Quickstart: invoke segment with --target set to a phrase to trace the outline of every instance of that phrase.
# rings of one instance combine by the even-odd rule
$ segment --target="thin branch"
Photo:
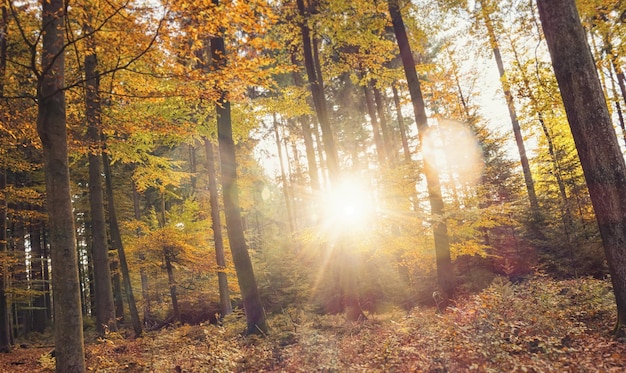
[[[36,61],[37,51],[37,45],[41,37],[42,33],[40,32],[37,37],[34,43],[31,43],[25,32],[24,28],[23,28],[16,10],[13,5],[13,1],[9,1],[9,7],[14,20],[18,28],[20,35],[30,51],[30,66],[23,65],[34,73],[38,81],[42,75],[38,70]]]
[[[130,2],[130,0],[127,0],[124,4],[114,10],[114,12],[112,13],[103,20],[100,25],[92,30],[92,32],[84,34],[71,41],[70,43],[66,43],[60,50],[52,59],[49,65],[44,68],[41,74],[42,76],[46,74],[48,70],[52,67],[57,58],[64,53],[69,46],[89,37],[93,36],[97,32],[98,32],[112,19],[124,9],[125,9]],[[83,80],[80,84],[84,83],[84,78]],[[67,16],[67,10],[66,13]]]
[[[145,95],[127,94],[110,92],[104,91],[100,91],[100,93],[107,95],[115,96],[119,97],[134,98],[148,99],[155,98],[161,98],[184,97],[197,97],[197,95],[193,95],[191,94],[187,95],[179,94],[153,94]]]
[[[118,64],[113,68],[104,71],[99,74],[100,77],[115,73],[117,71],[121,70],[125,70],[149,52],[152,47],[155,43],[159,35],[166,18],[167,11],[160,20],[153,36],[145,48],[139,53],[131,58],[126,62],[120,65],[121,57],[118,60]],[[78,86],[82,86],[87,80],[83,78],[75,82],[62,88],[61,90],[68,90],[74,88]],[[83,39],[88,36],[87,34],[81,37],[76,39],[76,41]],[[102,28],[103,25],[100,25],[98,30]],[[88,34],[93,35],[95,31]],[[66,45],[64,48],[68,46]]]

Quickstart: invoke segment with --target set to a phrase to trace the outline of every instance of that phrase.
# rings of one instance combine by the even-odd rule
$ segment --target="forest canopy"
[[[45,2],[0,0],[0,350],[7,352],[34,333],[54,335],[56,371],[85,372],[85,340],[125,334],[134,338],[172,326],[225,323],[230,318],[245,320],[244,335],[272,335],[271,317],[288,317],[295,326],[303,315],[342,315],[348,323],[361,323],[401,310],[430,309],[450,317],[478,305],[482,296],[548,280],[611,285],[617,306],[614,335],[623,337],[626,318],[626,275],[623,265],[626,239],[624,167],[626,84],[624,76],[626,3],[616,0],[501,1],[339,0],[230,1],[50,0]],[[554,9],[567,9],[567,17]]]

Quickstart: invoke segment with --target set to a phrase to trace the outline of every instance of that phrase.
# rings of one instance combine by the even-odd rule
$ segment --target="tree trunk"
[[[399,96],[396,84],[392,84],[392,88],[394,103],[396,111],[398,125],[401,137],[402,145],[406,163],[409,164],[411,163],[411,152],[408,143],[405,126],[401,109],[401,105]]]
[[[609,114],[607,105],[595,66],[575,4],[574,0],[537,0],[538,7],[543,29],[550,52],[555,73],[587,184],[599,227],[608,264],[616,300],[618,317],[615,332],[623,336],[626,323],[626,167]]]
[[[116,331],[117,327],[114,304],[107,244],[106,223],[102,182],[102,164],[100,139],[101,115],[101,104],[99,90],[99,74],[97,70],[97,57],[95,51],[95,37],[87,37],[88,51],[84,61],[85,77],[86,81],[85,88],[85,102],[86,110],[85,115],[87,122],[87,139],[90,145],[90,151],[88,156],[89,168],[89,199],[91,215],[92,253],[95,288],[96,328],[99,334],[103,335],[107,330]],[[85,31],[88,35],[93,32],[92,27],[85,25]]]
[[[242,294],[247,324],[246,334],[259,333],[267,334],[268,330],[266,319],[245,239],[239,203],[235,150],[232,131],[230,104],[226,97],[226,92],[222,92],[216,106],[220,159],[222,174],[222,186],[226,224],[231,250],[239,284]],[[224,40],[220,37],[211,38],[211,52],[213,67],[217,70],[222,68],[226,62]],[[219,0],[213,0],[213,4],[218,5]]]
[[[433,228],[438,280],[444,303],[454,295],[455,283],[453,268],[451,261],[449,239],[447,231],[447,225],[444,215],[444,206],[438,172],[428,159],[432,159],[427,147],[423,146],[423,140],[429,130],[423,97],[407,35],[398,3],[398,0],[388,0],[388,6],[401,56],[414,111],[416,123],[424,160],[424,174],[426,179],[430,205],[433,219]]]
[[[613,75],[613,70],[617,71],[617,65],[612,64],[613,69],[609,68],[609,78],[611,81],[611,88],[613,92],[613,98],[615,105],[616,110],[618,117],[619,126],[622,131],[622,136],[626,144],[626,124],[624,120],[624,116],[621,108],[620,99],[618,95],[617,89],[615,85],[615,81]]]
[[[386,165],[386,154],[384,144],[380,134],[379,125],[377,118],[373,100],[372,95],[370,89],[371,84],[367,84],[362,87],[364,93],[365,101],[369,116],[372,127],[372,131],[380,168],[384,168]]]
[[[274,114],[273,129],[275,136],[275,138],[280,166],[281,178],[287,213],[287,216],[289,224],[289,232],[291,237],[294,234],[295,230],[294,216],[293,211],[293,201],[290,195],[290,189],[288,181],[285,170],[283,155],[281,144],[280,137],[278,130],[278,122],[276,118],[276,114]]]
[[[173,272],[173,267],[171,261],[172,254],[169,252],[165,252],[165,259],[166,269],[168,276],[168,282],[173,310],[174,316],[174,322],[181,322],[180,310],[177,298],[177,291],[175,278]]]
[[[47,263],[41,237],[42,235],[42,226],[40,221],[31,223],[30,234],[29,233],[32,256],[31,262],[32,268],[32,277],[33,289],[41,293],[33,299],[33,331],[43,333],[48,324],[48,319],[46,313],[46,307],[48,306],[45,301],[45,290],[44,263]]]
[[[313,142],[311,127],[310,123],[305,116],[300,116],[298,120],[302,128],[307,158],[308,169],[310,180],[310,184],[311,188],[314,192],[320,190],[320,185],[318,173],[318,169],[315,154],[315,150]],[[295,70],[292,74],[294,84],[298,87],[303,87],[304,85],[300,74]],[[293,65],[297,64],[295,53],[291,52],[291,61]]]
[[[534,228],[538,231],[539,213],[539,206],[533,180],[522,134],[512,96],[507,78],[506,78],[502,59],[494,28],[488,10],[485,5],[483,0],[481,0],[481,14],[486,27],[490,42],[496,62],[512,125],[514,135],[520,158],[526,187],[529,199],[533,221]]]
[[[296,0],[300,15],[303,18],[300,25],[303,44],[303,50],[305,67],[316,112],[321,129],[327,164],[329,171],[331,180],[336,180],[339,176],[339,162],[338,155],[334,140],[325,96],[321,81],[321,77],[316,74],[315,63],[311,43],[310,30],[307,24],[308,14],[304,4],[304,0]]]
[[[129,308],[133,329],[137,338],[142,334],[142,327],[137,308],[131,284],[129,271],[119,228],[114,200],[112,177],[110,162],[106,149],[105,142],[102,143],[103,149],[102,156],[103,160],[105,180],[109,212],[109,222],[112,246],[117,249],[120,267],[122,274],[122,278]]]
[[[396,160],[396,153],[393,146],[393,138],[392,134],[389,130],[387,123],[385,105],[384,98],[382,93],[375,83],[371,84],[374,94],[374,100],[376,104],[376,107],[384,145],[385,152],[388,160],[391,164],[395,164]]]
[[[42,18],[43,31],[42,50],[42,67],[44,72],[40,77],[37,88],[38,107],[37,130],[43,146],[47,205],[52,265],[52,286],[54,294],[55,342],[56,371],[66,373],[85,371],[82,315],[80,299],[80,287],[78,274],[77,251],[71,198],[67,140],[64,82],[64,61],[65,9],[63,0],[43,1]]]
[[[143,317],[144,323],[151,318],[151,305],[149,291],[149,283],[145,268],[142,266],[140,269],[140,275],[142,292],[143,302]],[[140,196],[135,184],[133,181],[132,185],[133,189],[133,201],[134,215],[136,222],[141,220],[140,200]],[[141,252],[139,255],[139,260],[143,263],[145,260],[145,255]],[[138,238],[142,233],[139,228],[138,228],[136,233]]]
[[[542,105],[538,97],[536,97],[531,86],[530,81],[522,66],[521,60],[517,51],[515,44],[511,41],[511,45],[515,58],[515,62],[517,63],[524,87],[528,93],[528,97],[533,110],[537,114],[537,118],[548,145],[548,151],[552,163],[553,173],[555,177],[561,198],[562,212],[562,218],[564,230],[570,252],[570,257],[573,258],[570,235],[569,231],[572,227],[573,221],[570,206],[570,202],[568,197],[565,183],[563,179],[559,159],[556,152],[551,134],[544,119]],[[576,270],[572,259],[572,268],[575,274]],[[538,75],[536,79],[541,79]]]
[[[218,268],[218,282],[220,298],[221,318],[232,312],[232,304],[230,300],[230,295],[226,271],[226,264],[222,231],[219,204],[219,199],[217,183],[213,145],[208,139],[205,139],[205,148],[206,154],[210,205],[211,213],[211,225],[214,237],[215,252],[216,256],[216,261]]]
[[[7,263],[1,263],[0,286],[0,352],[9,352],[11,347],[9,329],[10,329],[7,299],[5,291],[7,275]],[[4,97],[4,83],[6,75],[7,43],[8,16],[6,7],[4,1],[0,7],[0,97]],[[7,184],[6,169],[0,167],[0,253],[6,252],[7,248],[7,203],[5,195]],[[3,113],[1,113],[3,123],[6,120]]]
[[[109,254],[116,257],[112,257],[110,261],[110,271],[112,275],[112,281],[114,300],[115,311],[116,319],[121,323],[125,322],[124,308],[123,293],[122,289],[119,262],[113,251]]]
[[[8,272],[9,266],[7,261],[3,261],[0,276],[0,352],[10,352],[11,347],[9,309],[8,299],[5,291],[8,284]],[[4,169],[0,169],[0,249],[0,253],[5,253],[7,250],[7,210],[8,206],[5,197],[7,183],[6,170]]]

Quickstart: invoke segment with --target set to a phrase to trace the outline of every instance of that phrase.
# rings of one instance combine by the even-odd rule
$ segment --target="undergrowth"
[[[623,371],[626,367],[626,344],[613,339],[610,332],[615,321],[614,301],[609,282],[587,278],[559,282],[543,277],[536,277],[517,286],[503,279],[497,279],[481,293],[462,300],[441,314],[432,309],[417,308],[409,312],[398,311],[381,315],[370,315],[366,321],[358,323],[347,322],[341,315],[323,316],[289,308],[281,314],[270,317],[271,333],[265,337],[240,335],[246,324],[241,315],[228,316],[221,325],[184,326],[150,333],[139,339],[110,338],[88,345],[88,366],[91,371],[114,372],[144,371],[165,372],[242,372],[246,371],[331,372],[374,371],[463,372],[467,371],[500,372]]]

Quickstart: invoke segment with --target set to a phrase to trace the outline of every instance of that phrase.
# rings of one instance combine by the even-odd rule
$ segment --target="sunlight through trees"
[[[494,1],[419,0],[143,1],[128,0],[44,1],[1,1],[0,12],[0,351],[18,355],[33,338],[55,348],[39,355],[39,368],[68,372],[107,369],[108,344],[123,343],[125,354],[174,337],[182,350],[198,340],[222,350],[232,370],[289,370],[297,365],[287,351],[302,352],[304,368],[339,370],[353,368],[336,362],[341,343],[380,347],[377,334],[385,336],[386,347],[357,369],[447,370],[447,364],[425,363],[409,345],[436,345],[438,340],[414,335],[416,330],[440,328],[441,338],[454,336],[451,325],[458,325],[462,339],[501,338],[481,335],[477,325],[493,321],[493,331],[505,325],[515,332],[502,341],[502,357],[487,345],[479,349],[509,368],[513,359],[554,350],[570,355],[568,348],[615,321],[618,338],[623,335],[626,311],[623,216],[626,86],[624,75],[626,3],[614,0]],[[136,361],[138,370],[200,370],[192,358],[164,368],[166,361]],[[448,351],[459,370],[487,368],[481,357],[445,343],[440,345],[473,357],[466,360]],[[542,303],[545,318],[525,312],[540,289],[551,302],[566,302],[567,308]],[[560,318],[572,321],[546,338],[539,332]],[[583,304],[569,304],[569,292],[598,312],[582,314]],[[607,295],[614,292],[618,319],[610,319]],[[222,367],[215,356],[199,347],[205,361]],[[601,302],[581,296],[586,285]],[[317,351],[323,338],[334,349]],[[402,309],[408,320],[394,319]],[[437,312],[445,323],[428,315]]]

